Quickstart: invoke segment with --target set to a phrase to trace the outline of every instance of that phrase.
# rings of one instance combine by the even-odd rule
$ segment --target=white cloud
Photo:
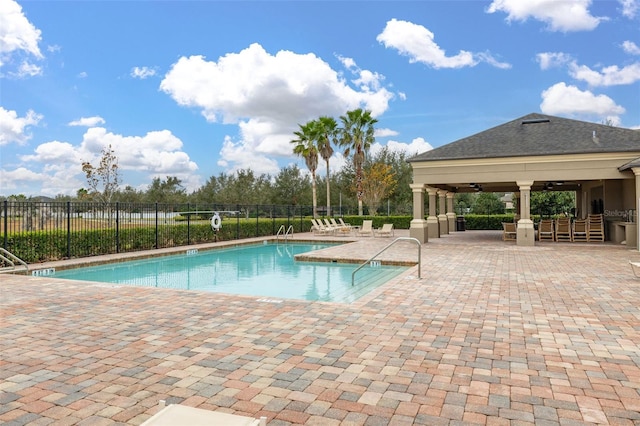
[[[98,116],[95,116],[91,117],[84,117],[73,121],[68,124],[70,126],[93,127],[105,123],[105,121],[102,117]]]
[[[83,71],[84,72],[80,72],[77,76],[79,78],[83,79],[88,77],[88,73]]]
[[[130,75],[134,78],[145,79],[152,76],[156,75],[156,70],[152,68],[148,67],[137,67],[137,66],[132,68]]]
[[[568,86],[563,82],[554,85],[543,91],[541,95],[543,100],[540,106],[541,110],[544,114],[555,115],[610,117],[617,116],[624,113],[625,109],[615,103],[612,99],[605,95],[596,95],[589,91],[581,91],[575,86]]]
[[[12,56],[17,54],[18,56],[29,55],[41,60],[43,56],[38,45],[41,39],[41,31],[34,26],[25,16],[20,5],[16,2],[12,0],[0,0],[0,66],[5,65],[12,60]]]
[[[544,70],[550,69],[550,68],[563,66],[573,61],[573,58],[569,55],[565,53],[559,52],[544,52],[536,55],[536,59],[539,64],[541,69]]]
[[[416,155],[434,149],[431,145],[422,138],[419,137],[414,139],[409,143],[402,142],[391,140],[384,145],[379,143],[372,144],[370,151],[371,155],[374,156],[386,146],[389,151],[394,152],[403,152],[410,156]]]
[[[409,57],[410,63],[420,62],[436,69],[445,68],[475,67],[479,62],[486,62],[499,68],[510,68],[510,64],[498,61],[487,52],[477,53],[461,50],[454,56],[447,56],[445,51],[434,41],[435,35],[424,26],[401,20],[391,19],[376,39],[387,48],[393,48],[397,50],[403,55]]]
[[[17,112],[12,110],[7,110],[0,106],[0,146],[6,145],[13,142],[20,144],[25,143],[31,136],[26,132],[28,126],[37,125],[42,118],[42,114],[41,116],[30,109],[24,117],[18,117]]]
[[[614,66],[603,67],[601,71],[595,71],[586,66],[582,66],[572,63],[569,69],[569,74],[575,79],[587,82],[591,86],[595,87],[600,86],[627,85],[632,84],[640,80],[640,63],[635,63],[621,68]]]
[[[640,48],[636,43],[627,40],[622,43],[622,47],[625,52],[632,55],[640,55]]]
[[[394,130],[386,128],[382,128],[384,129],[375,129],[374,137],[382,137],[397,136],[398,132]]]
[[[161,83],[160,89],[170,95],[179,105],[200,109],[204,117],[211,122],[220,122],[238,125],[238,138],[228,136],[225,140],[218,164],[230,171],[248,167],[250,161],[252,170],[262,173],[272,173],[278,170],[276,163],[266,156],[292,157],[292,150],[289,142],[298,124],[323,115],[338,116],[349,110],[360,107],[371,110],[374,117],[386,111],[389,102],[395,95],[383,86],[384,76],[372,71],[359,69],[353,59],[339,58],[353,76],[352,85],[320,58],[312,54],[299,54],[288,51],[280,51],[273,55],[269,54],[257,43],[237,53],[229,53],[215,61],[210,61],[201,56],[182,57],[174,64]]]
[[[602,20],[606,20],[606,18],[592,16],[589,10],[591,4],[591,0],[574,0],[568,1],[546,0],[493,0],[487,11],[488,13],[503,12],[507,14],[507,22],[518,21],[523,22],[530,18],[546,23],[549,30],[567,32],[575,31],[592,30],[596,28]]]
[[[112,133],[101,127],[93,127],[86,130],[81,142],[77,145],[62,141],[51,141],[38,145],[32,154],[20,156],[21,161],[28,164],[33,173],[25,175],[42,186],[42,194],[55,195],[60,193],[73,194],[81,187],[87,185],[81,170],[81,162],[88,161],[95,165],[100,159],[104,148],[110,144],[118,161],[119,170],[124,174],[142,173],[149,180],[154,177],[177,176],[190,191],[200,186],[199,178],[194,172],[199,168],[182,149],[182,141],[167,130],[149,132],[143,136],[126,136]],[[4,171],[7,181],[3,180],[3,190],[18,187],[19,182],[24,181],[25,172],[16,173],[16,170],[24,170],[22,165],[12,172]]]
[[[626,17],[630,19],[634,19],[637,13],[640,8],[640,0],[619,0],[622,7],[622,15]]]

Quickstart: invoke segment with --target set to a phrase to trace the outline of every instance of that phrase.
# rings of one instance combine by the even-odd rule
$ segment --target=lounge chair
[[[338,228],[337,224],[335,225],[334,225],[329,221],[330,220],[326,218],[322,220],[324,220],[324,223],[327,229],[328,229],[332,232],[336,231]]]
[[[516,223],[512,222],[504,222],[502,223],[503,227],[503,238],[502,236],[503,241],[515,241],[517,238],[517,230]]]
[[[640,274],[638,272],[640,269],[640,262],[629,261],[629,263],[633,272],[635,277],[638,278],[640,278]]]
[[[338,218],[339,224],[342,226],[346,227],[351,228],[351,225],[349,223],[345,223],[342,218]]]
[[[332,233],[332,230],[328,229],[323,223],[316,219],[311,218],[311,221],[313,225],[312,228],[312,232],[317,235],[324,235]]]
[[[362,226],[360,230],[357,231],[358,235],[366,235],[373,236],[373,227],[372,225],[373,221],[371,220],[363,220],[363,222]]]
[[[556,220],[555,236],[555,240],[558,242],[562,241],[569,242],[573,241],[571,230],[571,223],[570,218],[566,217],[561,217]]]
[[[549,219],[544,219],[539,222],[538,229],[538,241],[554,241],[555,239],[554,226],[554,222]]]
[[[342,225],[336,222],[335,218],[331,218],[330,221],[331,225],[334,230],[334,232],[338,233],[338,235],[345,236],[351,232],[351,228],[350,226]]]
[[[590,214],[588,217],[588,241],[600,241],[604,242],[605,238],[604,231],[603,214]]]
[[[585,219],[578,219],[573,221],[573,242],[580,241],[588,241],[587,222]]]
[[[388,223],[384,223],[382,227],[376,230],[375,233],[378,236],[387,236],[385,237],[393,236],[394,234],[393,224]]]

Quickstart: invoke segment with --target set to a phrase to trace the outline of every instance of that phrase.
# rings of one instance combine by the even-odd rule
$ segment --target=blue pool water
[[[54,277],[59,278],[103,282],[126,285],[207,291],[211,292],[257,296],[281,299],[298,299],[349,303],[356,300],[390,279],[405,271],[406,267],[378,265],[365,267],[356,274],[355,286],[351,284],[352,273],[359,265],[350,264],[319,262],[301,262],[293,260],[295,255],[328,247],[327,244],[290,243],[248,245],[167,256],[89,267],[56,271]]]

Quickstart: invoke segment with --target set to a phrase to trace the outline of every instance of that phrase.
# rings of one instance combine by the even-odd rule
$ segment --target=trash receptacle
[[[466,229],[465,219],[464,216],[458,216],[456,219],[456,231],[465,231]]]

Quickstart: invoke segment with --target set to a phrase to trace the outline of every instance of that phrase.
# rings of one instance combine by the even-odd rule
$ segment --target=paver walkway
[[[7,425],[77,424],[81,425],[140,424],[158,410],[158,400],[255,417],[268,416],[269,425],[305,424],[310,425],[534,425],[640,425],[640,280],[634,277],[627,261],[640,259],[638,251],[608,244],[540,243],[535,247],[522,247],[500,241],[499,233],[466,231],[434,239],[422,246],[422,279],[417,279],[416,268],[350,305],[289,300],[264,302],[259,298],[162,289],[123,287],[36,277],[0,276],[0,423]],[[374,251],[390,239],[368,239],[335,250],[330,256],[338,257],[362,251]],[[415,246],[400,247],[408,257],[416,256]]]

